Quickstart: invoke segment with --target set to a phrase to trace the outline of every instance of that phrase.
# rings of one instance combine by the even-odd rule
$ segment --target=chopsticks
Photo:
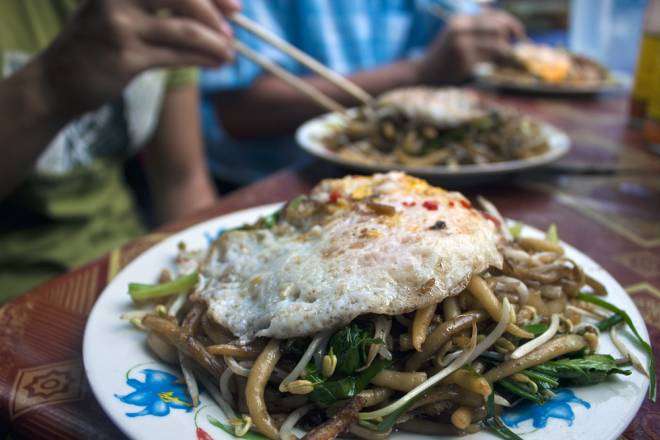
[[[308,83],[287,71],[278,65],[272,62],[267,58],[254,51],[240,42],[235,40],[233,43],[234,48],[240,53],[281,79],[302,93],[306,95],[328,110],[340,113],[345,113],[347,109],[335,100],[324,94]]]
[[[231,21],[287,54],[316,73],[365,104],[369,104],[373,101],[373,97],[363,89],[343,76],[325,66],[313,58],[261,26],[257,23],[236,12],[228,17]],[[333,99],[327,96],[303,80],[291,74],[279,66],[257,53],[238,41],[234,41],[234,46],[236,50],[300,91],[304,93],[321,105],[333,111],[345,111],[344,107]]]

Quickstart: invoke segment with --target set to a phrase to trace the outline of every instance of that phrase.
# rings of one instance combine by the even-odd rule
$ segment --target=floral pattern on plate
[[[145,369],[140,372],[144,375],[144,381],[142,382],[137,379],[130,377],[130,369],[126,376],[126,383],[134,389],[134,391],[124,396],[117,394],[114,395],[124,403],[143,407],[142,411],[136,412],[126,412],[127,417],[134,417],[150,415],[161,417],[168,415],[171,409],[180,409],[190,412],[193,408],[192,402],[185,387],[177,376],[164,371],[152,369]]]

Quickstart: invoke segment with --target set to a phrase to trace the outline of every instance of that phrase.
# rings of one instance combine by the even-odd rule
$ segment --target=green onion
[[[169,282],[158,284],[151,284],[129,283],[129,294],[133,301],[137,302],[147,300],[169,296],[186,291],[194,287],[198,280],[198,272],[193,272],[192,274],[181,276]]]
[[[602,332],[609,330],[612,327],[624,321],[624,318],[618,314],[614,314],[609,317],[602,320],[596,323],[596,327]]]
[[[494,401],[495,393],[493,389],[491,393],[487,398],[486,401],[487,416],[488,418],[496,416],[495,411],[495,405]]]
[[[656,374],[654,354],[650,345],[640,335],[633,323],[630,317],[625,311],[610,303],[594,295],[586,293],[580,293],[575,297],[578,299],[590,303],[595,304],[612,312],[620,316],[626,323],[634,334],[638,342],[648,357],[648,368],[650,377],[650,381],[648,393],[648,397],[652,402],[656,402]]]
[[[379,432],[385,432],[389,429],[396,423],[400,416],[408,410],[422,395],[420,395],[415,398],[409,401],[403,406],[397,410],[384,417],[382,421],[376,425],[376,430]]]
[[[511,235],[514,239],[516,239],[520,237],[522,232],[523,226],[521,223],[516,223],[508,228]]]
[[[499,417],[495,416],[485,420],[484,423],[490,430],[494,434],[505,440],[524,440],[508,428]]]
[[[559,386],[559,382],[554,378],[550,376],[543,373],[527,369],[522,372],[524,374],[534,381],[538,384],[544,384],[551,388],[555,388]]]
[[[549,227],[546,234],[546,240],[547,240],[553,243],[559,243],[559,238],[557,228],[555,224],[554,223],[549,226]]]
[[[495,413],[494,390],[487,398],[486,404],[487,412],[487,416],[484,422],[485,426],[489,428],[492,433],[505,440],[523,440],[518,435],[511,431]]]
[[[249,431],[241,437],[237,437],[234,430],[232,426],[226,425],[221,422],[213,417],[207,414],[207,420],[214,426],[224,431],[229,434],[233,437],[242,438],[248,440],[268,440],[268,438],[261,435],[255,432]]]
[[[305,195],[300,195],[289,201],[287,205],[287,209],[296,209],[302,202],[306,200],[307,196]]]
[[[540,395],[534,394],[525,388],[517,384],[511,380],[506,378],[498,381],[497,382],[498,385],[510,392],[525,399],[532,401],[540,405],[543,404],[544,400]]]

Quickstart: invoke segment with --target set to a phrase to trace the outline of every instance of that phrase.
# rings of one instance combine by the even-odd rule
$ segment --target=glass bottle
[[[637,66],[630,104],[630,114],[634,123],[638,125],[648,116],[651,95],[660,84],[660,0],[650,0],[646,11],[644,25],[644,31],[640,47]]]
[[[647,79],[649,92],[646,105],[646,117],[643,123],[643,135],[646,141],[650,144],[652,150],[660,155],[660,0],[655,0],[649,5],[648,26],[645,31],[645,35],[651,43],[648,55],[651,59],[652,66],[649,77]]]

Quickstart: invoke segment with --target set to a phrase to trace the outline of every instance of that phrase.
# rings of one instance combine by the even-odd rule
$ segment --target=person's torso
[[[380,67],[398,60],[420,54],[440,29],[441,23],[428,7],[434,0],[244,0],[242,13],[332,69],[343,74]],[[291,136],[252,142],[235,142],[223,131],[213,107],[213,99],[207,96],[215,91],[247,87],[262,72],[261,68],[248,59],[239,56],[233,65],[218,69],[205,71],[202,75],[201,90],[207,93],[203,108],[205,138],[212,172],[219,178],[241,184],[263,177],[276,169],[303,160],[307,156],[298,149]],[[302,76],[311,73],[306,68],[285,54],[260,40],[245,30],[236,28],[236,37],[252,48],[293,73]]]

